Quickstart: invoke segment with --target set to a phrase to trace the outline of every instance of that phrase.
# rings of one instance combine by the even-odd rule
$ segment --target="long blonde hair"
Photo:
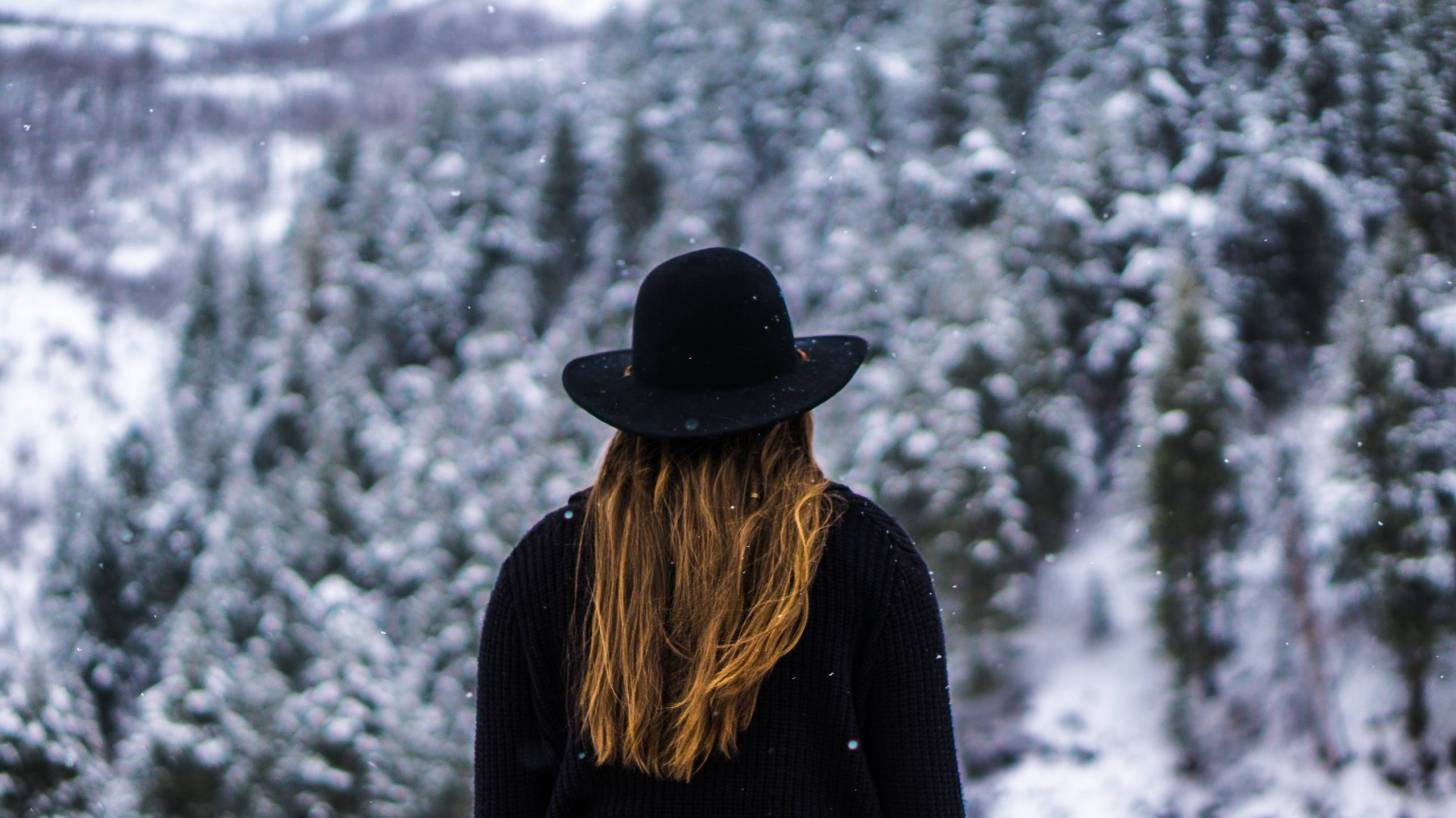
[[[778,660],[796,645],[807,625],[808,593],[830,526],[842,510],[812,452],[812,418],[806,412],[767,428],[710,439],[660,440],[620,431],[611,439],[585,505],[580,553],[590,547],[594,575],[583,666],[576,699],[582,734],[589,738],[598,765],[616,762],[658,778],[688,782],[715,749],[730,757],[736,750],[737,734],[750,723],[761,683]]]

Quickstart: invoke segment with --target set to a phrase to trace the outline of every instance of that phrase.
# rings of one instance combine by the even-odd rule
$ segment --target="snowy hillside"
[[[61,4],[48,0],[0,0],[0,21],[7,15],[47,22],[70,22],[89,30],[104,25],[215,40],[257,39],[290,39],[352,26],[381,17],[413,17],[409,12],[429,14],[540,14],[570,25],[586,25],[594,22],[614,8],[640,9],[647,0],[421,0],[149,0],[145,2],[118,3],[107,0],[82,0]]]
[[[1373,766],[1355,761],[1331,771],[1323,768],[1297,709],[1299,679],[1288,678],[1299,667],[1299,637],[1281,611],[1284,578],[1274,539],[1248,555],[1242,594],[1240,640],[1261,650],[1234,673],[1250,737],[1236,751],[1218,780],[1194,783],[1180,778],[1176,753],[1167,741],[1164,719],[1169,703],[1169,674],[1161,669],[1156,630],[1148,615],[1155,582],[1142,549],[1140,523],[1123,498],[1113,496],[1103,508],[1094,510],[1066,553],[1041,575],[1037,622],[1023,634],[1027,665],[1037,669],[1037,683],[1022,721],[1028,751],[1025,760],[967,793],[994,818],[1118,818],[1132,816],[1219,814],[1244,818],[1303,815],[1439,817],[1451,810],[1450,796],[1408,795],[1390,789]],[[1399,745],[1392,723],[1392,704],[1402,693],[1389,679],[1388,661],[1360,628],[1329,622],[1336,600],[1321,596],[1319,607],[1326,620],[1330,680],[1335,690],[1332,713],[1347,748]],[[1332,499],[1342,495],[1323,468],[1330,466],[1323,444],[1329,440],[1339,413],[1320,407],[1291,420],[1290,437],[1309,445],[1317,482]],[[1438,684],[1444,725],[1456,727],[1449,710],[1456,700],[1449,685]],[[1107,634],[1089,637],[1092,609],[1105,604]],[[1092,600],[1100,586],[1108,594],[1103,604]],[[1445,772],[1443,790],[1455,784]]]
[[[213,45],[181,37],[112,26],[0,24],[0,52],[102,60],[127,65],[144,45],[164,60],[144,117],[153,118],[164,104],[184,120],[205,107],[226,111],[245,127],[227,134],[184,123],[185,135],[164,133],[156,150],[120,142],[106,120],[38,120],[25,92],[44,93],[46,62],[36,62],[34,74],[16,73],[2,104],[21,114],[24,139],[50,132],[80,141],[92,128],[118,159],[108,171],[70,189],[25,161],[8,168],[15,185],[0,234],[9,234],[10,253],[0,255],[0,405],[7,407],[0,429],[0,507],[5,509],[0,547],[0,575],[15,592],[0,601],[0,632],[27,649],[37,646],[34,622],[36,579],[56,533],[46,510],[55,507],[54,487],[73,462],[94,480],[103,475],[108,449],[131,422],[150,423],[165,415],[184,286],[178,272],[189,265],[196,235],[215,236],[226,253],[243,254],[250,246],[284,247],[302,195],[319,171],[325,140],[321,133],[279,128],[269,119],[292,107],[330,97],[346,108],[366,81],[348,72],[317,69],[234,68],[212,61],[188,65]],[[439,64],[397,67],[398,81],[420,80],[462,92],[489,83],[568,69],[581,57],[573,44],[513,55],[494,55],[486,42],[478,54]],[[121,117],[138,91],[123,85],[111,102]],[[32,225],[21,213],[51,212]],[[20,143],[20,156],[44,159]],[[75,168],[77,156],[62,159]]]
[[[224,38],[291,35],[295,36],[320,29],[354,23],[374,15],[409,9],[437,0],[166,0],[141,3],[118,3],[105,0],[82,0],[61,4],[48,0],[0,0],[0,12],[90,24],[103,23],[153,27],[185,34]]]
[[[154,417],[165,401],[158,370],[172,356],[172,340],[153,322],[124,313],[104,321],[94,298],[71,283],[46,280],[34,264],[9,257],[0,257],[0,373],[0,403],[5,409],[0,448],[6,457],[0,468],[0,503],[5,509],[6,529],[0,533],[0,585],[8,589],[0,603],[0,633],[12,634],[23,646],[30,647],[38,624],[30,620],[36,607],[35,585],[52,531],[45,517],[53,507],[52,484],[74,457],[90,475],[100,475],[105,451],[129,419]]]

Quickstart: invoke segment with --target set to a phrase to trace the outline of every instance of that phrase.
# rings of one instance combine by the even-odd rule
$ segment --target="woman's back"
[[[854,335],[795,336],[778,282],[764,264],[739,250],[719,247],[687,252],[653,268],[639,288],[630,348],[572,358],[563,371],[563,385],[574,402],[615,428],[594,482],[534,524],[500,568],[482,625],[478,672],[475,788],[477,817],[710,816],[963,816],[947,679],[943,626],[927,566],[903,529],[872,501],[827,478],[814,457],[811,409],[842,389],[866,357],[866,340]]]
[[[844,502],[844,511],[830,530],[809,594],[809,617],[801,638],[764,679],[752,718],[731,758],[713,755],[689,783],[656,779],[620,765],[595,766],[591,744],[580,733],[567,681],[581,660],[571,633],[586,633],[592,577],[590,559],[582,559],[580,583],[575,578],[588,490],[582,490],[537,522],[503,564],[487,611],[479,659],[476,766],[477,816],[695,816],[964,816],[953,734],[940,613],[926,564],[903,529],[881,507],[839,482],[828,489]]]

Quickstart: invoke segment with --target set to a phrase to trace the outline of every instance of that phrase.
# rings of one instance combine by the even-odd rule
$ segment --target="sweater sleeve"
[[[556,774],[556,761],[535,720],[524,632],[512,580],[511,559],[504,561],[488,601],[481,631],[478,659],[474,761],[474,818],[526,818],[545,815]]]
[[[965,811],[952,721],[943,626],[931,576],[922,556],[912,549],[898,548],[892,565],[887,607],[875,642],[867,676],[866,711],[863,718],[864,746],[884,816],[964,817]]]

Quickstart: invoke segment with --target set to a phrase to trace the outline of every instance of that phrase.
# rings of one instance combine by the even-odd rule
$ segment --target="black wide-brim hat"
[[[763,263],[741,250],[712,246],[673,257],[651,270],[640,285],[634,310],[631,348],[593,353],[570,360],[562,371],[562,384],[572,400],[595,417],[616,428],[651,437],[673,439],[708,437],[761,427],[803,413],[829,399],[847,384],[868,353],[865,338],[846,334],[795,337],[779,283]]]

